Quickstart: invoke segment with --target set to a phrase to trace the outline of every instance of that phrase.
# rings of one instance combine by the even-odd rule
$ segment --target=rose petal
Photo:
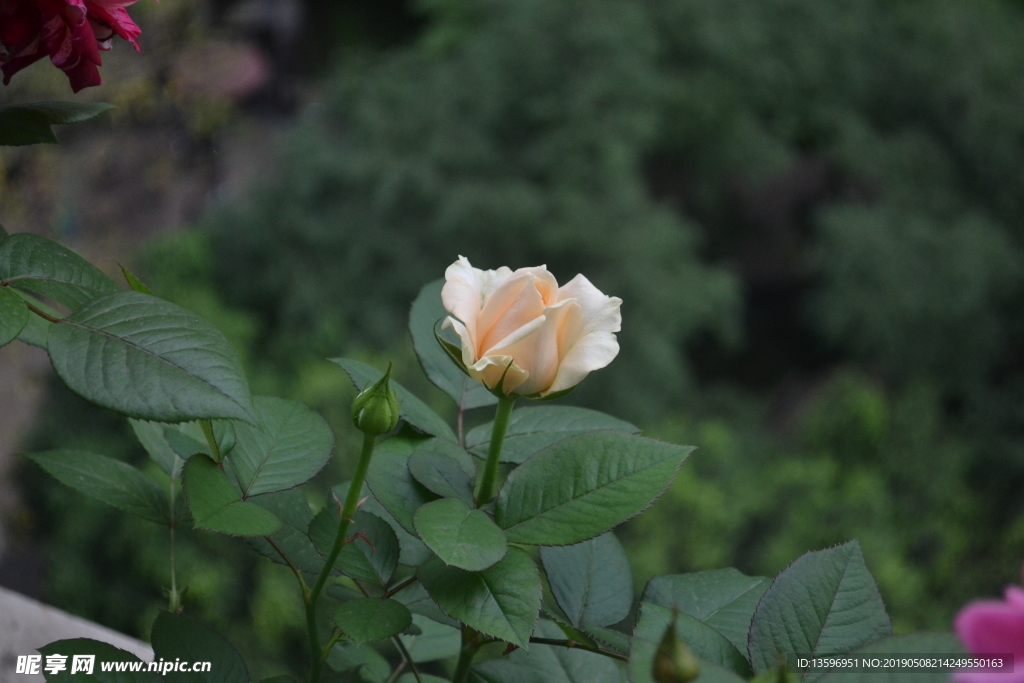
[[[542,316],[543,322],[537,329],[509,346],[501,345],[500,352],[509,355],[528,371],[530,377],[516,390],[523,395],[531,395],[543,392],[549,388],[556,377],[563,359],[560,350],[559,338],[564,328],[579,328],[580,308],[576,300],[566,300],[547,308]]]
[[[506,341],[520,329],[541,317],[544,312],[545,307],[540,293],[534,285],[535,276],[525,271],[510,277],[502,282],[486,299],[477,320],[477,353],[480,358],[490,354],[490,350],[499,344],[506,345],[512,342]]]

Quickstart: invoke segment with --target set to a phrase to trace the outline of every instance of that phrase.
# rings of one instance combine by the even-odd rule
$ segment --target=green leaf
[[[259,427],[239,423],[235,429],[235,446],[228,458],[242,489],[244,500],[250,496],[292,488],[307,481],[320,471],[330,458],[334,442],[333,433],[324,419],[301,402],[273,397],[257,396],[254,401]]]
[[[502,450],[501,462],[521,463],[535,453],[557,442],[574,435],[597,430],[609,430],[632,434],[638,433],[639,429],[634,425],[594,410],[567,406],[546,406],[516,409],[512,414]],[[466,449],[483,459],[487,456],[493,425],[492,421],[468,431],[465,438]]]
[[[54,674],[48,673],[43,669],[43,674],[48,683],[123,683],[128,680],[134,683],[158,683],[160,676],[149,673],[104,672],[101,664],[112,662],[134,663],[143,661],[131,653],[120,649],[106,643],[89,639],[79,638],[53,642],[36,649],[43,657],[42,663],[45,667],[47,655],[61,655],[67,657],[65,670]],[[75,655],[93,655],[95,659],[91,676],[81,672],[70,674]]]
[[[442,678],[435,676],[421,673],[420,676],[421,683],[449,683],[449,679]],[[398,683],[420,683],[412,673],[405,673],[398,679]]]
[[[255,504],[273,514],[282,521],[282,528],[270,537],[298,569],[314,576],[319,573],[324,563],[323,558],[306,533],[314,516],[302,491],[298,489],[287,490],[253,497],[246,502]],[[258,552],[277,563],[286,564],[265,538],[249,538],[246,542]]]
[[[554,646],[534,644],[529,652],[517,651],[505,658],[488,660],[472,666],[470,680],[479,683],[625,683],[626,677],[619,663],[608,658],[576,649]],[[538,624],[537,631],[540,637],[559,639],[564,637],[551,622],[542,621]]]
[[[0,246],[0,283],[7,283],[11,286],[47,297],[74,310],[99,297],[121,291],[114,282],[101,271],[76,253],[51,240],[29,233],[19,233],[9,237]]]
[[[353,670],[358,670],[361,680],[376,683],[384,683],[391,673],[391,668],[387,661],[369,645],[359,645],[347,642],[338,644],[333,647],[327,660],[328,666],[340,673]]]
[[[503,560],[483,572],[470,572],[445,565],[439,558],[432,558],[419,568],[418,575],[427,591],[443,612],[477,630],[525,649],[529,649],[529,639],[539,613],[542,589],[538,571],[527,552],[511,547]]]
[[[937,654],[960,655],[966,653],[957,636],[951,633],[916,633],[887,637],[854,651],[857,656],[875,656],[883,658],[895,655],[932,655]],[[948,671],[920,672],[876,671],[858,673],[833,671],[826,673],[819,679],[820,683],[900,683],[911,680],[915,683],[947,683],[950,679]]]
[[[194,454],[201,453],[213,457],[199,424],[194,422],[171,425],[140,420],[129,419],[128,421],[137,439],[157,465],[170,476],[177,478],[185,461]],[[223,453],[228,445],[228,433],[231,429],[229,422],[219,420],[214,422],[215,432],[219,446]]]
[[[465,452],[456,445],[441,439],[434,439],[437,445],[448,444],[447,449],[457,451],[465,458],[455,458],[449,453],[439,452],[426,444],[416,449],[409,458],[408,464],[409,472],[419,483],[432,492],[445,498],[458,498],[473,505],[473,477],[475,473],[472,460]]]
[[[226,418],[254,422],[256,417],[248,387],[239,359],[224,336],[211,324],[186,310],[158,298],[134,292],[121,292],[96,299],[50,329],[47,345],[52,364],[59,377],[77,394],[98,405],[135,418],[166,422],[182,422],[205,418]]]
[[[581,543],[567,546],[545,547],[540,548],[541,560],[556,600],[574,627],[581,628],[587,623],[597,626],[605,626],[619,622],[627,616],[633,601],[633,584],[629,563],[624,551],[613,533],[609,532]]]
[[[764,577],[749,577],[732,568],[726,568],[686,574],[658,576],[648,582],[642,597],[643,601],[671,609],[677,609],[703,622],[725,636],[742,652],[746,652],[750,623],[758,603],[772,581]]]
[[[542,545],[565,545],[579,542],[600,534],[643,511],[669,486],[679,466],[693,449],[641,437],[608,431],[579,434],[558,442],[536,454],[512,472],[499,493],[495,520],[505,531],[509,542]]]
[[[730,670],[714,663],[703,660],[700,663],[700,673],[694,683],[743,683],[744,679],[740,677]]]
[[[45,350],[47,347],[47,341],[49,329],[54,324],[35,314],[30,314],[27,323],[19,334],[17,340],[22,342]],[[33,306],[50,314],[46,307],[40,305],[34,302]],[[59,312],[54,310],[53,312],[58,314],[54,317],[59,317]],[[23,301],[28,295],[22,296]],[[23,293],[15,292],[20,295]]]
[[[413,518],[415,511],[424,504],[437,497],[415,480],[409,471],[408,462],[414,451],[424,443],[424,439],[395,436],[378,443],[370,463],[366,479],[367,485],[373,495],[404,529],[411,534],[416,534]]]
[[[398,592],[392,597],[407,606],[414,615],[421,615],[434,621],[455,628],[459,628],[459,623],[442,612],[421,583],[416,582]]]
[[[151,289],[135,276],[123,265],[119,263],[119,266],[126,281],[132,290],[145,294],[155,296]]]
[[[421,539],[446,564],[470,571],[481,571],[499,562],[506,554],[507,544],[504,534],[485,512],[471,507],[462,499],[446,498],[425,504],[417,510],[414,516],[414,524]]]
[[[744,655],[724,636],[702,622],[684,613],[677,613],[675,623],[677,636],[686,642],[698,657],[726,668],[745,678],[751,675],[750,667]],[[629,669],[634,683],[651,680],[650,674],[655,653],[673,617],[672,610],[648,603],[641,603],[640,617],[635,628],[631,644]]]
[[[461,635],[459,629],[438,622],[419,614],[413,614],[412,619],[414,625],[420,629],[420,633],[416,635],[403,635],[399,636],[415,663],[420,663],[451,658],[457,656],[461,648]]]
[[[396,382],[392,381],[391,385],[400,404],[400,412],[402,419],[420,431],[456,442],[457,438],[445,421],[414,395]],[[345,358],[329,359],[341,366],[359,391],[383,377],[383,372],[357,360]]]
[[[167,491],[162,490],[154,481],[138,470],[123,462],[89,452],[70,450],[55,450],[25,455],[58,480],[76,490],[126,512],[163,525],[170,525],[171,519]]]
[[[0,245],[8,236],[9,238],[9,234],[3,226],[4,225],[0,224]]]
[[[344,603],[337,608],[334,618],[336,623],[351,641],[362,643],[386,639],[397,635],[409,627],[412,622],[412,615],[404,605],[394,600],[378,598],[361,598]]]
[[[248,683],[249,676],[244,662],[238,653],[226,639],[203,623],[184,616],[161,611],[153,625],[151,637],[155,658],[171,661],[210,662],[210,671],[178,676],[187,680],[198,677],[207,683]]]
[[[30,314],[25,301],[8,287],[0,286],[0,347],[5,346],[18,337],[28,323]]]
[[[188,460],[183,470],[184,489],[197,527],[222,533],[239,536],[271,536],[282,528],[282,522],[271,513],[256,504],[241,501],[240,494],[222,469],[205,455],[196,455]]]
[[[496,404],[498,400],[482,384],[472,379],[456,366],[441,347],[434,335],[435,323],[450,314],[444,308],[441,298],[444,279],[439,279],[424,286],[412,304],[409,320],[409,328],[416,354],[425,373],[431,382],[451,397],[464,410]]]
[[[354,517],[348,531],[348,537],[352,540],[344,546],[335,563],[335,569],[354,579],[375,583],[383,587],[389,582],[399,562],[399,543],[394,531],[384,520],[361,509]],[[337,509],[332,506],[318,514],[309,525],[309,536],[324,559],[328,556],[336,538],[340,519]]]
[[[798,559],[777,576],[759,603],[752,620],[748,643],[749,656],[755,672],[759,673],[775,666],[789,653],[820,655],[844,654],[891,634],[891,623],[875,583],[865,565],[859,544],[853,541],[822,551],[809,552]]]
[[[583,624],[583,632],[596,642],[608,649],[623,654],[628,654],[630,647],[630,636],[617,630],[588,624]]]
[[[367,500],[361,509],[382,519],[390,526],[397,536],[400,548],[399,563],[411,567],[417,567],[427,560],[432,554],[422,541],[406,530],[388,511],[369,491],[368,487],[364,487],[364,496]],[[343,486],[336,486],[332,490],[339,500],[343,498],[347,490],[347,485]]]
[[[50,101],[22,104],[0,105],[0,145],[15,146],[43,143],[56,144],[58,141],[51,126],[55,125],[76,123],[89,120],[114,107],[110,104],[102,103],[85,103],[66,101]]]

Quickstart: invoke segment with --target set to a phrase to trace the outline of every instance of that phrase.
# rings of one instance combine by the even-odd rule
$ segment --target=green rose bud
[[[400,409],[396,396],[389,386],[391,367],[391,363],[383,377],[357,395],[352,404],[352,416],[355,426],[367,435],[378,436],[393,430],[399,419]]]
[[[698,678],[700,671],[699,661],[691,649],[677,637],[675,629],[675,614],[672,621],[669,625],[656,652],[652,669],[652,678],[659,683],[688,683]]]

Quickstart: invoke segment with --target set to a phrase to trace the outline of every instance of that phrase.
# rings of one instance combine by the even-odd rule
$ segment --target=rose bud
[[[352,416],[355,426],[367,435],[376,436],[389,432],[396,426],[400,415],[400,407],[396,397],[389,384],[392,366],[389,362],[388,369],[381,378],[358,394],[352,403]]]
[[[485,271],[472,267],[464,256],[446,269],[442,300],[451,317],[446,318],[441,328],[452,328],[461,340],[461,365],[470,377],[503,394],[539,398],[567,393],[593,371],[607,366],[618,354],[619,346],[615,334],[621,327],[621,299],[604,295],[581,274],[560,288],[555,278],[544,266],[523,268],[513,271],[506,267]]]
[[[675,628],[675,619],[667,628],[655,654],[652,669],[652,678],[658,683],[688,683],[697,679],[700,672],[699,661],[687,644],[678,638]]]

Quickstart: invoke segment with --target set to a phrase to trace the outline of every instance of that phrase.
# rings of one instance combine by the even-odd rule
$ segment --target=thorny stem
[[[495,480],[497,476],[498,464],[505,435],[510,419],[515,399],[503,396],[499,399],[494,421],[488,455],[481,481],[479,494],[477,498],[477,507],[481,507],[491,501],[494,495]]]
[[[313,587],[304,595],[307,625],[313,662],[309,683],[319,683],[324,658],[317,656],[320,649],[316,614],[317,602],[337,558],[345,544],[348,530],[357,509],[360,496],[375,445],[376,436],[364,434],[364,440],[358,465],[346,497],[334,544]]]

